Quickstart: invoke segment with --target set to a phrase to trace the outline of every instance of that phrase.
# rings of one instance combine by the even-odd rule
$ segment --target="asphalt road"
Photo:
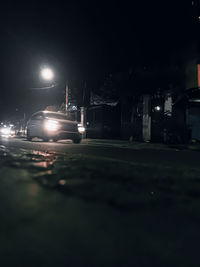
[[[138,149],[137,144],[134,148],[132,145],[130,149],[124,149],[123,146],[121,147],[113,145],[111,141],[110,145],[107,143],[101,143],[100,146],[98,142],[88,142],[87,139],[83,140],[81,144],[74,144],[69,140],[64,140],[57,142],[44,142],[38,139],[37,139],[32,142],[28,141],[24,138],[20,139],[16,138],[0,138],[0,144],[4,145],[9,148],[14,148],[17,150],[22,149],[26,149],[32,151],[40,151],[47,152],[64,153],[81,154],[93,156],[97,156],[101,158],[110,158],[125,161],[138,163],[145,164],[155,164],[175,166],[189,166],[187,167],[195,166],[193,167],[199,166],[199,153],[194,151],[180,151],[176,149],[145,149],[145,147],[142,149]]]
[[[199,224],[200,220],[200,179],[199,152],[187,151],[178,151],[174,149],[140,149],[136,146],[130,148],[118,147],[111,143],[101,144],[85,140],[79,145],[64,141],[56,143],[47,143],[39,141],[29,142],[23,139],[8,139],[2,138],[0,142],[0,231],[1,235],[0,248],[1,266],[114,266],[200,266],[198,247],[200,238]]]

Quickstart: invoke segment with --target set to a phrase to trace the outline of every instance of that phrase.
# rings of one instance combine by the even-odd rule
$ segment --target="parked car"
[[[83,127],[79,127],[79,126],[78,122],[67,120],[65,114],[57,112],[45,111],[40,111],[33,114],[27,123],[27,128],[26,130],[27,138],[30,142],[34,137],[37,137],[42,139],[47,142],[51,139],[53,139],[53,141],[57,141],[61,139],[70,139],[75,143],[80,143],[82,138],[81,131],[82,133]]]

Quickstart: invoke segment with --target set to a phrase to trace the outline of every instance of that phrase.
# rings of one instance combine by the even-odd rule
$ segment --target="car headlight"
[[[15,134],[15,130],[12,129],[10,132],[12,136],[13,135]]]
[[[47,120],[46,122],[45,120],[44,126],[47,131],[54,131],[58,130],[59,126],[59,123],[57,121],[51,120]]]
[[[11,129],[7,127],[5,127],[1,129],[1,134],[4,135],[10,135]]]
[[[81,134],[85,132],[85,127],[84,127],[80,124],[78,124],[78,130]]]

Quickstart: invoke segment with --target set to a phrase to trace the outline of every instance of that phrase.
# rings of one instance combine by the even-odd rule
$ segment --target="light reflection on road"
[[[29,196],[32,197],[36,197],[39,191],[39,185],[35,183],[33,184],[28,185],[28,190],[27,188]]]

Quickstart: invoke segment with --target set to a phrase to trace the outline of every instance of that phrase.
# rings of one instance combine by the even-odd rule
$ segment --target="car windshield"
[[[45,115],[46,118],[50,118],[53,119],[51,118],[55,119],[66,120],[67,119],[65,114],[57,114],[53,113],[49,113]]]

